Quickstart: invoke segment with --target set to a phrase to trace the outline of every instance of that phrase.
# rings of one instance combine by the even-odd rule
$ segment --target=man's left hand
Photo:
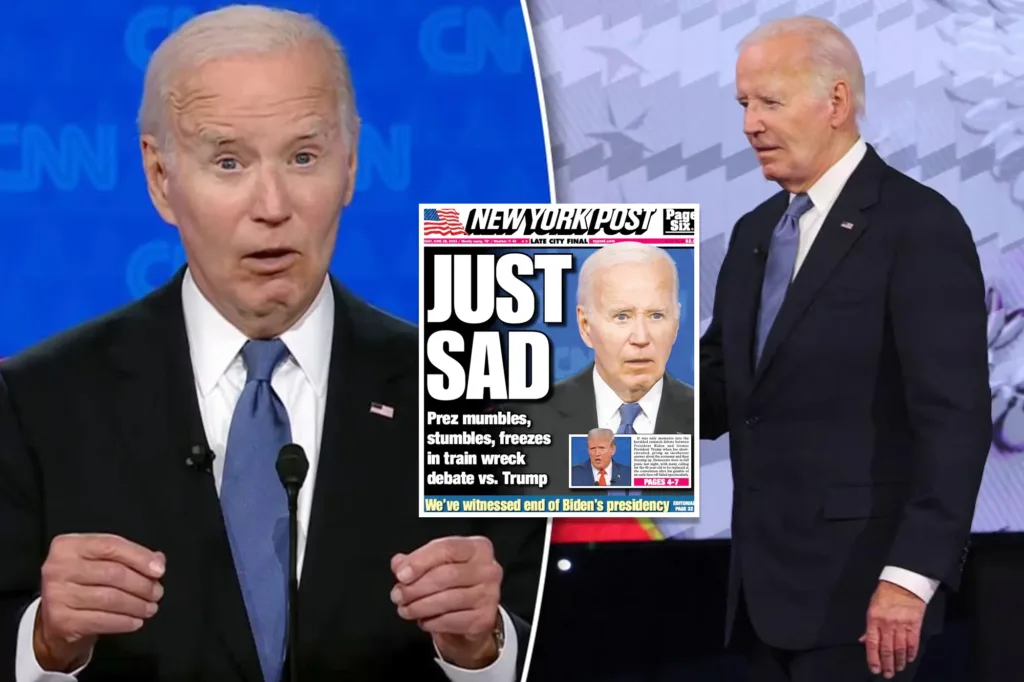
[[[391,592],[391,599],[398,607],[398,615],[404,619],[417,622],[423,630],[430,633],[438,650],[446,661],[464,669],[480,669],[492,664],[500,655],[495,630],[501,625],[499,608],[503,570],[495,560],[492,543],[485,537],[447,537],[434,540],[407,555],[399,554],[391,559],[391,568],[399,582]]]
[[[891,679],[896,673],[904,670],[907,664],[915,660],[920,646],[920,636],[926,605],[920,597],[900,586],[881,580],[872,598],[867,613],[866,631],[859,641],[865,644],[868,665],[872,674],[882,674],[887,679]]]

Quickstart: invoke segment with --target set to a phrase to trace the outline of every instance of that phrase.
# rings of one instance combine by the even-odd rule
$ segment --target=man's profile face
[[[356,155],[345,135],[333,76],[315,47],[306,46],[265,55],[243,56],[213,61],[184,75],[173,87],[171,107],[173,161],[165,168],[165,177],[150,171],[150,188],[161,214],[180,231],[194,277],[218,308],[226,308],[248,324],[273,334],[295,321],[321,288],[333,253],[341,211],[351,198]]]
[[[832,130],[831,105],[815,91],[811,63],[806,57],[806,48],[801,39],[795,36],[780,36],[745,48],[740,54],[736,68],[737,101],[744,107],[744,133],[756,153],[766,179],[777,182],[787,189],[804,191],[808,182],[813,180],[825,162]]]
[[[614,437],[588,436],[588,450],[591,464],[598,469],[605,469],[610,465],[611,459],[615,452],[615,446]]]
[[[595,273],[587,309],[581,306],[577,310],[579,328],[584,342],[594,350],[596,367],[600,375],[624,402],[636,402],[662,377],[679,329],[679,313],[671,266],[660,259],[650,263],[624,263],[605,267]]]

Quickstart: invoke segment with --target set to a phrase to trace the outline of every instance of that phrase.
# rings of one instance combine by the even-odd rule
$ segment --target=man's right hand
[[[166,561],[164,556],[115,535],[82,534],[57,536],[53,541],[41,572],[41,598],[34,629],[33,646],[38,663],[45,671],[70,673],[87,662],[98,636],[134,632],[141,628],[144,622],[155,614],[164,590],[158,579],[164,575]]]

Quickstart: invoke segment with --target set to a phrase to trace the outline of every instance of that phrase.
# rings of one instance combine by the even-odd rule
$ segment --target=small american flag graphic
[[[447,236],[468,235],[461,222],[457,210],[450,208],[442,208],[440,209],[424,209],[423,221],[424,236]]]
[[[370,409],[370,413],[378,415],[390,419],[394,417],[394,408],[390,406],[377,403],[371,403]]]
[[[848,230],[853,228],[853,223],[846,221],[845,221],[841,223],[841,227]]]

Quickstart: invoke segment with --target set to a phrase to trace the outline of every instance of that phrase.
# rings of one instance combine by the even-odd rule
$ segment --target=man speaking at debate
[[[318,22],[302,15],[255,6],[227,8],[195,17],[162,43],[149,64],[140,116],[141,146],[149,193],[159,214],[181,232],[188,267],[150,297],[38,346],[3,364],[0,389],[0,677],[25,682],[61,680],[292,680],[288,661],[304,680],[519,680],[526,650],[543,548],[543,520],[418,520],[417,331],[356,299],[327,274],[342,211],[353,196],[359,123],[348,69],[340,46]],[[308,474],[297,500],[298,540],[294,556],[289,549],[289,506],[275,467],[283,445],[298,444],[308,459]],[[289,566],[295,560],[300,580],[296,656],[288,656]]]
[[[983,275],[970,230],[958,210],[938,193],[887,165],[859,135],[856,117],[864,111],[864,74],[854,44],[830,22],[801,16],[765,25],[743,40],[736,70],[737,99],[744,110],[743,127],[766,176],[783,189],[742,217],[734,227],[716,289],[713,318],[701,342],[701,437],[712,439],[729,432],[734,485],[731,568],[727,624],[733,636],[752,644],[752,681],[841,682],[884,678],[912,679],[927,638],[941,628],[946,592],[958,588],[975,504],[991,436]]]
[[[615,434],[611,429],[601,428],[590,429],[587,438],[588,459],[573,466],[571,470],[571,485],[588,487],[597,486],[629,486],[631,482],[629,466],[622,464],[614,459],[616,449]]]
[[[679,280],[675,263],[664,249],[638,242],[620,242],[600,247],[584,261],[578,279],[576,317],[583,343],[594,350],[595,362],[579,373],[555,384],[548,400],[519,407],[531,420],[530,432],[551,435],[551,446],[530,446],[527,468],[549,474],[549,484],[535,494],[554,495],[569,493],[569,434],[588,434],[595,426],[623,434],[693,434],[694,410],[694,389],[664,371],[680,326]]]

